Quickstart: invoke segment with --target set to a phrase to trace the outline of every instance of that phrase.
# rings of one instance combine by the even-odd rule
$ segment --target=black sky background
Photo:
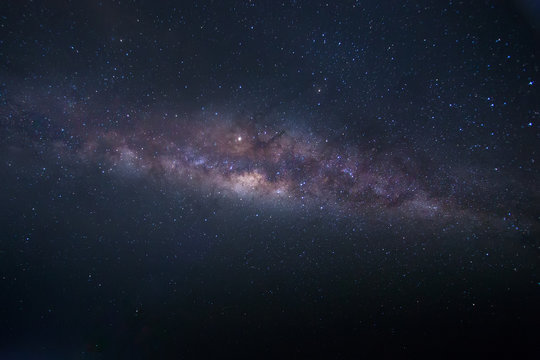
[[[313,358],[411,357],[421,353],[438,357],[452,354],[490,356],[503,353],[526,358],[538,357],[540,283],[539,254],[538,122],[539,118],[539,8],[533,1],[479,2],[229,1],[165,2],[157,1],[4,1],[0,6],[0,169],[0,359],[119,359],[236,357]],[[314,207],[302,208],[298,199],[267,205],[256,192],[242,198],[214,196],[202,188],[172,181],[158,172],[108,173],[105,157],[88,157],[86,144],[113,131],[127,138],[140,129],[165,135],[180,119],[202,131],[230,119],[241,128],[287,130],[286,135],[326,140],[328,151],[346,146],[414,159],[414,169],[426,193],[456,204],[447,220],[434,217],[423,220],[405,210],[392,217],[386,207],[372,215],[326,210],[332,199],[313,198]],[[150,135],[137,146],[158,146]]]

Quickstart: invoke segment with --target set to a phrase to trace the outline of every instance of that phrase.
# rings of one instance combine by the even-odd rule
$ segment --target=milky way
[[[410,143],[404,142],[382,146],[376,137],[353,141],[346,141],[309,128],[301,119],[270,126],[246,115],[215,116],[209,120],[198,114],[173,115],[156,126],[154,119],[159,115],[151,112],[143,119],[132,118],[131,126],[104,129],[96,119],[87,123],[80,119],[92,117],[89,107],[75,110],[69,103],[61,107],[62,121],[54,122],[43,113],[36,115],[36,106],[24,109],[24,104],[13,108],[5,114],[6,131],[12,136],[30,131],[37,126],[44,127],[42,118],[47,119],[48,138],[41,136],[39,142],[61,162],[69,161],[99,166],[101,172],[127,178],[141,176],[167,183],[180,189],[190,189],[211,196],[247,202],[260,206],[271,206],[278,209],[299,209],[321,211],[336,216],[378,219],[389,222],[393,219],[425,219],[436,220],[440,223],[467,223],[529,233],[535,225],[535,221],[521,216],[518,224],[514,213],[516,206],[512,199],[513,194],[526,188],[526,184],[515,185],[515,179],[500,175],[500,170],[463,165],[450,168],[436,159],[414,149]],[[489,196],[505,186],[509,197],[492,203]]]
[[[329,206],[352,212],[361,212],[371,209],[407,208],[421,215],[429,216],[439,212],[445,205],[445,200],[432,198],[425,188],[420,167],[415,160],[403,154],[390,152],[379,154],[373,149],[362,150],[357,146],[329,144],[328,140],[296,130],[282,129],[259,130],[249,124],[244,127],[230,123],[212,122],[178,125],[166,134],[142,130],[129,135],[112,132],[102,133],[84,145],[83,155],[91,157],[102,155],[109,170],[118,169],[123,172],[138,171],[152,173],[230,196],[253,197],[262,201],[292,201],[307,205]]]

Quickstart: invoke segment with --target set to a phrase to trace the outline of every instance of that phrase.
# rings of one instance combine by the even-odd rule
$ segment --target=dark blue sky
[[[7,1],[0,5],[0,272],[0,358],[136,359],[222,356],[302,358],[306,357],[355,358],[365,354],[405,357],[424,352],[537,354],[539,284],[539,206],[538,167],[540,96],[539,90],[540,10],[533,1],[328,1]]]

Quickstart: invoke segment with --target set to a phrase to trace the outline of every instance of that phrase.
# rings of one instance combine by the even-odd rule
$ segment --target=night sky
[[[460,355],[540,357],[540,130],[540,3],[533,0],[499,1],[156,1],[5,1],[0,6],[0,359],[355,358]]]

